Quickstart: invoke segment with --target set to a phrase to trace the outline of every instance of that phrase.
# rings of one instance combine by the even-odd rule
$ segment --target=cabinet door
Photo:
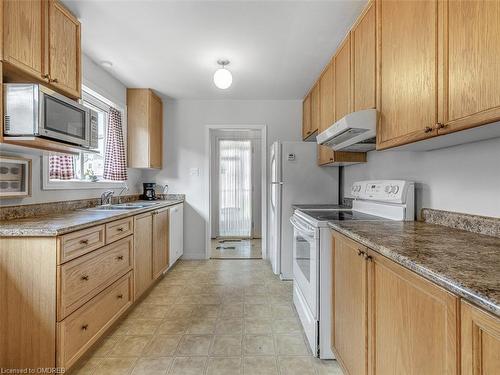
[[[376,32],[375,7],[374,2],[371,2],[366,11],[362,16],[351,32],[352,65],[352,80],[353,78],[352,89],[353,111],[376,108]]]
[[[367,373],[367,273],[366,261],[360,254],[365,248],[353,241],[335,232],[333,236],[333,262],[332,266],[333,278],[332,312],[333,316],[332,327],[332,348],[339,362],[349,375],[361,375]]]
[[[461,375],[489,375],[500,374],[500,319],[489,314],[463,301],[461,303]]]
[[[500,91],[499,87],[500,77],[500,1],[449,1],[446,8],[448,13],[446,18],[445,33],[444,59],[445,63],[443,76],[444,82],[444,128],[440,129],[440,134],[500,120]]]
[[[303,103],[303,111],[302,128],[302,132],[303,138],[304,140],[309,137],[312,133],[311,128],[311,99],[310,94],[304,98]]]
[[[311,95],[311,132],[318,132],[319,130],[320,114],[320,108],[319,81],[313,88],[310,95]]]
[[[51,84],[63,91],[68,95],[78,99],[81,95],[81,62],[80,39],[80,23],[73,15],[56,0],[49,0],[49,71]]]
[[[336,54],[334,66],[335,66],[334,79],[335,105],[335,112],[334,121],[337,121],[351,112],[351,59],[350,38],[349,34]]]
[[[323,73],[320,79],[319,92],[320,106],[320,114],[319,131],[320,133],[330,127],[335,121],[334,94],[334,64],[330,64],[327,68]]]
[[[373,261],[369,263],[369,305],[370,367],[373,375],[397,374],[456,375],[458,370],[457,365],[458,358],[457,331],[458,298],[445,290],[380,255],[370,252]]]
[[[168,268],[169,262],[169,209],[163,209],[155,212],[153,215],[153,278],[156,279]]]
[[[153,221],[151,212],[143,215],[139,215],[134,218],[134,272],[135,298],[139,297],[151,284],[153,280],[152,261],[153,242],[152,237],[153,230],[152,229]]]
[[[377,8],[378,69],[379,89],[377,109],[381,112],[377,132],[377,149],[383,149],[423,139],[437,134],[435,127],[437,122],[438,34],[438,0],[420,1],[401,1],[381,0],[376,2]]]
[[[45,11],[46,7],[42,0],[27,0],[25,1],[4,1],[0,4],[3,8],[3,60],[11,64],[38,79],[41,79],[44,72],[45,52],[45,32],[44,34]]]
[[[162,154],[163,132],[163,112],[162,99],[151,92],[149,100],[149,133],[150,167],[153,168],[161,169],[162,165]]]

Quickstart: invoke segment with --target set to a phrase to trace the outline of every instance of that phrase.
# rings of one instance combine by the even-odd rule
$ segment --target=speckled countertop
[[[352,221],[337,221],[329,223],[331,228],[408,268],[452,292],[500,317],[500,238],[470,232],[438,225],[420,222]]]
[[[55,236],[96,225],[154,210],[183,202],[183,200],[173,200],[157,201],[157,204],[142,208],[122,210],[109,210],[81,209],[64,212],[18,219],[4,220],[0,221],[0,236],[26,236],[30,237],[51,236]],[[135,202],[139,203],[142,201],[135,201]]]

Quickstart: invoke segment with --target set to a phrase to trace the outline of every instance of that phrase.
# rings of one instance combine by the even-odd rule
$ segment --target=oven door
[[[63,141],[85,147],[89,147],[90,119],[90,110],[81,104],[40,85],[39,88],[39,134],[46,137]]]
[[[293,257],[293,268],[294,280],[300,291],[306,301],[310,311],[315,318],[317,318],[318,284],[318,262],[319,238],[318,229],[294,215],[290,220],[294,228]]]

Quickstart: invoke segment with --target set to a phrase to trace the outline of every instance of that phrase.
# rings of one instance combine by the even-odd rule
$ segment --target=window
[[[116,187],[124,184],[125,182],[104,180],[103,176],[105,157],[106,138],[109,121],[109,115],[110,107],[118,108],[113,103],[87,87],[82,86],[82,101],[85,106],[97,112],[98,116],[98,148],[92,152],[83,152],[79,155],[67,156],[62,156],[59,154],[50,154],[44,157],[43,169],[44,179],[44,189],[90,188],[101,187]],[[61,163],[64,164],[64,173],[61,173]],[[120,110],[122,113],[122,120],[125,118],[124,111]]]

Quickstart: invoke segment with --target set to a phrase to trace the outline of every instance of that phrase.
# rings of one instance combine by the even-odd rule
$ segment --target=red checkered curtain
[[[124,141],[122,123],[121,112],[114,108],[110,107],[109,114],[109,122],[107,132],[105,151],[104,166],[103,179],[110,180],[123,181],[127,180],[127,173]]]
[[[49,158],[49,179],[60,180],[70,180],[75,178],[74,163],[73,156],[65,155],[50,155]]]

